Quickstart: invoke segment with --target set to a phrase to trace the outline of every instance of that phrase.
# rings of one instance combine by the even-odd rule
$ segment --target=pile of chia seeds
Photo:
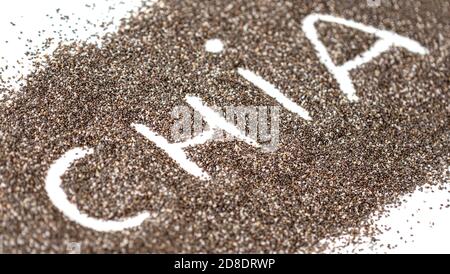
[[[371,215],[424,184],[448,181],[450,126],[450,55],[449,3],[429,1],[383,1],[380,7],[368,7],[365,1],[286,1],[246,0],[226,1],[162,0],[142,5],[140,10],[124,20],[118,31],[104,36],[100,46],[88,43],[63,44],[29,75],[24,86],[7,102],[5,98],[0,106],[0,232],[6,252],[65,252],[67,242],[81,242],[84,252],[206,252],[211,253],[236,252],[277,253],[322,251],[325,247],[319,244],[321,240],[350,233],[357,235],[372,228]],[[186,105],[185,95],[196,95],[210,106],[277,106],[277,102],[240,76],[236,70],[241,67],[254,71],[275,85],[294,101],[309,111],[313,120],[309,122],[282,108],[280,120],[280,144],[277,150],[269,153],[240,142],[212,142],[188,149],[189,157],[213,177],[211,181],[200,181],[182,169],[164,152],[131,127],[132,122],[146,124],[170,141],[173,107]],[[301,20],[311,13],[331,14],[397,33],[418,41],[431,52],[426,55],[418,55],[401,48],[394,48],[351,73],[360,101],[349,102],[332,75],[320,61],[313,46],[302,31]],[[94,153],[76,162],[63,178],[63,187],[69,198],[83,212],[93,217],[112,220],[128,217],[145,210],[153,216],[137,228],[115,233],[101,233],[83,227],[65,217],[50,201],[45,190],[45,178],[50,165],[63,154],[74,147],[90,147]],[[337,64],[350,60],[371,46],[377,37],[321,21],[317,25],[321,38]],[[223,40],[224,50],[217,54],[207,52],[203,45],[212,38]]]

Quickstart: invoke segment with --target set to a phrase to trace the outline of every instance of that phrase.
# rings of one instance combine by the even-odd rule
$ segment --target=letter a
[[[386,30],[382,30],[353,21],[335,17],[330,15],[314,14],[310,14],[303,21],[303,30],[308,38],[314,46],[321,61],[334,76],[338,83],[342,91],[350,101],[357,101],[358,99],[354,86],[350,78],[349,71],[357,67],[366,63],[375,58],[392,47],[402,47],[414,53],[423,55],[428,53],[428,50],[415,41]],[[319,39],[317,31],[314,25],[319,20],[327,22],[340,24],[349,27],[377,36],[379,39],[370,49],[351,60],[339,66],[333,62],[327,50],[323,44]]]

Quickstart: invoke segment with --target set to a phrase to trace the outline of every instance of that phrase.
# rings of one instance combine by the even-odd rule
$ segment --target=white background
[[[139,6],[141,0],[128,0],[123,3],[119,0],[87,0],[81,1],[41,0],[37,1],[25,0],[4,0],[0,12],[0,66],[9,65],[9,69],[0,76],[6,81],[9,76],[13,79],[8,83],[18,86],[15,80],[19,79],[21,74],[26,75],[31,68],[31,62],[25,57],[27,39],[33,40],[32,44],[35,49],[39,48],[46,39],[50,37],[55,38],[53,45],[47,52],[53,51],[57,43],[57,35],[53,35],[53,31],[66,34],[64,40],[84,40],[97,41],[90,35],[97,34],[102,34],[116,29],[120,19],[125,17]],[[395,253],[450,253],[450,208],[440,209],[441,205],[448,205],[450,197],[450,188],[448,182],[446,189],[440,190],[436,187],[432,187],[423,191],[418,191],[404,197],[406,201],[402,206],[389,209],[389,214],[385,214],[376,224],[382,227],[390,227],[389,231],[383,233],[377,237],[379,241],[375,245],[366,243],[356,245],[344,246],[339,252],[352,252],[357,251],[363,253],[382,252]],[[87,20],[98,24],[112,21],[115,23],[106,29],[87,24]],[[26,67],[18,73],[18,68],[12,67],[18,60]],[[68,15],[69,19],[64,21],[56,19],[60,15]],[[332,245],[337,246],[346,241],[334,239]],[[47,31],[38,37],[37,32],[43,30]],[[115,6],[116,10],[109,10],[109,6]],[[54,16],[51,20],[47,15]],[[78,16],[83,20],[78,22]],[[59,8],[59,15],[55,10]],[[92,7],[86,7],[87,3]],[[74,28],[78,29],[73,33]],[[388,244],[392,248],[387,248]]]

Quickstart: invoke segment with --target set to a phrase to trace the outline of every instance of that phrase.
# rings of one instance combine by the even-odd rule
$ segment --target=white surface
[[[11,65],[6,73],[1,75],[4,80],[8,77],[19,78],[21,74],[28,73],[31,63],[24,58],[27,50],[26,39],[33,39],[32,45],[37,48],[49,37],[56,38],[52,35],[52,31],[63,31],[66,35],[65,39],[96,41],[91,35],[108,31],[114,31],[120,19],[128,14],[128,11],[134,9],[139,6],[141,0],[128,0],[121,4],[119,0],[85,0],[81,1],[61,0],[42,0],[38,1],[14,0],[3,0],[0,14],[0,66]],[[389,252],[393,253],[430,252],[450,253],[450,208],[439,209],[441,204],[449,204],[450,193],[448,187],[444,190],[433,188],[434,192],[428,191],[423,192],[417,191],[410,197],[404,197],[408,200],[399,208],[392,209],[390,215],[385,217],[378,221],[378,225],[391,227],[390,231],[379,236],[379,243],[374,246],[366,244],[345,247],[341,252],[352,252],[355,248],[363,250],[359,252]],[[56,8],[60,8],[60,15],[69,15],[70,19],[60,25],[51,26],[57,21],[44,16],[48,14],[57,17]],[[86,20],[99,23],[111,21],[113,18],[115,23],[106,30],[86,24]],[[26,68],[18,73],[16,69],[10,67],[18,60],[24,63]],[[78,22],[77,31],[72,33],[77,17],[82,17],[82,21]],[[107,8],[113,4],[117,6],[116,10],[110,12]],[[40,38],[36,36],[39,30],[46,30]],[[94,8],[85,7],[85,4],[96,4]],[[389,244],[394,247],[388,250],[385,244]],[[14,22],[15,26],[11,26],[10,22]],[[48,52],[56,47],[52,46]],[[21,40],[17,39],[20,34]],[[5,43],[6,39],[10,43]],[[403,236],[404,240],[399,239]]]
[[[166,153],[182,168],[187,172],[201,180],[209,180],[212,178],[205,171],[194,162],[188,158],[186,154],[183,149],[182,144],[178,143],[169,143],[167,139],[159,135],[146,126],[142,124],[133,124],[134,129],[152,142]]]
[[[182,168],[187,172],[197,178],[206,181],[211,179],[211,176],[207,173],[194,162],[188,158],[184,150],[185,148],[203,144],[213,140],[215,130],[223,130],[235,138],[255,147],[260,147],[260,145],[254,140],[248,137],[243,133],[234,125],[230,123],[223,117],[212,109],[204,104],[200,98],[193,96],[186,96],[186,102],[203,117],[209,128],[209,130],[181,143],[171,143],[166,139],[150,129],[146,126],[141,124],[132,124],[135,130],[152,142],[158,147],[163,150]]]
[[[48,196],[52,203],[68,218],[85,227],[102,232],[114,232],[136,227],[141,225],[151,215],[147,212],[143,212],[133,217],[132,217],[117,221],[105,220],[94,218],[80,212],[75,204],[70,202],[61,186],[61,178],[64,174],[72,165],[76,161],[83,158],[88,155],[94,153],[93,149],[76,148],[67,152],[52,164],[45,180],[45,187]]]
[[[283,94],[282,95],[281,91],[272,84],[267,81],[260,76],[251,71],[242,68],[238,68],[238,73],[244,78],[266,93],[269,96],[273,98],[288,110],[298,115],[302,118],[306,120],[313,120],[310,116],[308,111],[301,107]]]
[[[31,45],[32,51],[41,48],[46,39],[50,38],[54,39],[49,49],[43,53],[51,53],[60,41],[58,33],[64,34],[63,41],[86,41],[97,42],[96,34],[102,35],[117,28],[120,19],[126,17],[129,12],[136,9],[141,4],[141,0],[128,0],[123,2],[116,0],[103,1],[87,0],[41,0],[37,1],[25,0],[5,0],[1,1],[0,16],[0,67],[10,66],[1,76],[2,79],[17,88],[24,81],[15,82],[32,69],[32,62],[24,55],[29,50],[27,44]],[[113,21],[112,25],[101,27],[100,24]],[[55,20],[65,15],[69,18],[65,20]],[[110,6],[116,6],[113,10],[109,9]],[[97,24],[96,28],[91,24]],[[88,25],[87,21],[93,23]],[[20,68],[23,64],[24,69]],[[57,9],[60,9],[58,14]]]
[[[354,253],[352,252],[364,253],[450,253],[450,208],[446,207],[450,204],[450,186],[447,182],[443,189],[437,186],[432,186],[428,185],[424,186],[422,192],[418,189],[413,193],[409,195],[405,195],[401,200],[405,200],[400,207],[386,207],[387,212],[375,223],[384,233],[376,237],[377,243],[370,242],[370,239],[362,238],[360,244],[348,245],[348,238],[344,237],[339,239],[325,240],[321,242],[331,243],[332,247],[339,247],[334,250],[329,251],[339,253]]]
[[[330,73],[332,73],[339,84],[342,91],[350,101],[356,101],[359,99],[349,74],[350,70],[354,69],[370,61],[388,50],[392,47],[402,47],[412,52],[423,55],[428,53],[428,50],[422,46],[416,41],[412,40],[389,31],[377,29],[354,21],[329,15],[321,14],[311,14],[303,19],[302,28],[306,36],[314,46],[321,61],[328,69]],[[340,66],[335,65],[330,56],[326,48],[320,39],[315,26],[316,21],[324,21],[332,23],[340,24],[347,27],[356,29],[377,36],[379,39],[371,48],[360,55]]]
[[[240,140],[246,143],[251,146],[259,148],[260,146],[257,141],[247,136],[238,129],[234,124],[230,123],[223,117],[212,109],[204,104],[200,98],[193,96],[187,96],[186,99],[187,103],[196,111],[200,113],[208,125],[212,128],[216,128],[221,129]]]
[[[205,50],[212,53],[219,53],[224,50],[224,45],[222,41],[219,39],[209,39],[205,44]]]

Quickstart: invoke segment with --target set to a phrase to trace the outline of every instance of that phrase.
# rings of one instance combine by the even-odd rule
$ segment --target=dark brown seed
[[[81,242],[84,252],[310,252],[321,251],[320,240],[348,233],[369,233],[372,228],[371,214],[426,183],[441,182],[449,163],[449,48],[449,3],[443,3],[442,7],[427,5],[427,1],[402,1],[401,5],[386,1],[378,8],[356,5],[348,6],[338,1],[185,1],[165,0],[152,5],[144,4],[139,12],[124,20],[119,31],[105,36],[101,48],[89,43],[62,45],[26,79],[26,83],[12,100],[0,107],[0,180],[0,233],[8,244],[5,249],[12,252],[66,252],[66,242]],[[310,111],[314,121],[308,124],[286,110],[281,116],[281,146],[275,153],[266,153],[238,142],[210,144],[190,149],[189,156],[214,177],[212,182],[206,183],[191,177],[163,152],[134,131],[130,125],[135,122],[144,123],[168,138],[173,121],[170,114],[174,106],[185,105],[184,97],[188,94],[200,96],[210,105],[257,105],[270,106],[278,104],[235,73],[238,66],[251,69],[279,87],[284,93]],[[313,12],[331,14],[393,31],[419,41],[430,50],[430,55],[418,56],[396,47],[368,64],[351,72],[361,101],[349,104],[333,78],[319,60],[312,46],[301,30],[301,19]],[[69,149],[81,146],[93,147],[96,153],[79,161],[64,178],[64,186],[69,198],[84,212],[98,218],[113,219],[130,216],[143,210],[159,213],[139,228],[119,233],[99,233],[82,227],[64,217],[48,200],[43,183],[49,165]],[[321,23],[318,30],[336,62],[348,60],[370,46],[374,38]],[[216,55],[204,51],[205,41],[218,37],[227,45],[222,53]]]

